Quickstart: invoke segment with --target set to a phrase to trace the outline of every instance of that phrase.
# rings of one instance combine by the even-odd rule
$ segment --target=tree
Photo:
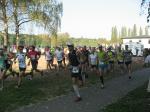
[[[127,36],[127,28],[125,26],[121,28],[121,35],[120,33],[121,37],[122,38],[123,38]]]
[[[144,35],[143,34],[143,30],[140,26],[139,35],[140,36]]]
[[[134,24],[132,34],[132,36],[137,36],[137,28],[136,24]]]
[[[4,30],[3,37],[4,43],[2,44],[6,45],[10,44],[9,43],[8,39],[9,41],[8,28],[8,18],[9,20],[7,9],[8,11],[8,6],[7,8],[8,4],[8,0],[0,0],[0,21],[1,21],[3,28],[4,26],[3,32]]]
[[[111,35],[111,39],[112,43],[117,43],[118,34],[117,27],[116,26],[112,28]]]
[[[145,35],[149,35],[148,28],[149,27],[145,27]]]
[[[141,3],[142,13],[145,13],[146,10],[147,16],[147,21],[149,24],[150,12],[150,0],[142,0]]]
[[[132,36],[132,32],[130,28],[128,28],[128,37]]]

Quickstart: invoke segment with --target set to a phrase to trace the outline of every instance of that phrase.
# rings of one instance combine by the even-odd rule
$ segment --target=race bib
[[[79,68],[77,67],[73,67],[72,69],[72,73],[79,73]]]

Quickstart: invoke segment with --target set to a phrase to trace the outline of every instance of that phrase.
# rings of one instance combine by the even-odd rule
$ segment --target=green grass
[[[149,94],[146,90],[147,86],[147,83],[142,86],[131,92],[123,98],[119,100],[119,101],[108,106],[104,109],[103,108],[103,112],[150,112],[150,92]]]
[[[62,74],[56,75],[48,74],[48,75],[41,78],[42,77],[36,77],[31,81],[26,78],[23,79],[23,83],[21,87],[22,88],[16,89],[14,87],[16,84],[16,80],[10,80],[6,81],[4,91],[0,91],[0,112],[9,112],[18,108],[25,105],[34,104],[43,101],[62,95],[67,94],[71,91],[72,91],[72,84],[70,75],[65,71],[66,72],[62,72]],[[88,87],[99,82],[99,77],[94,74],[90,72],[89,78],[86,84],[87,88]],[[112,79],[110,78],[116,77],[120,75],[119,72],[117,72],[112,74],[108,74],[105,76],[105,80]],[[136,70],[140,68],[140,66],[136,66],[134,69]]]

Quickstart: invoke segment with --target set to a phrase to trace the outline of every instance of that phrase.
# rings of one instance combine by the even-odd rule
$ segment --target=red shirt
[[[36,60],[38,57],[39,56],[41,55],[36,51],[29,51],[28,53],[28,57],[32,60]]]

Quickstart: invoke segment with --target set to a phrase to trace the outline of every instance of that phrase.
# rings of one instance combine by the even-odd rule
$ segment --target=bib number
[[[72,73],[79,73],[79,68],[77,67],[73,67],[72,69]]]

